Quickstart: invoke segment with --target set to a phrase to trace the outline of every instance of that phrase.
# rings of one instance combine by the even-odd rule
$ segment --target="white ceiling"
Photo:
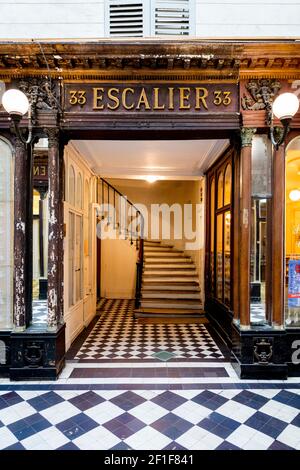
[[[84,141],[72,141],[71,143],[75,148],[84,158],[94,172],[104,177],[143,179],[148,175],[154,175],[160,177],[160,179],[198,179],[220,155],[229,144],[228,140],[188,140],[158,141],[154,140],[148,141],[115,141],[111,140],[93,141],[86,140]]]

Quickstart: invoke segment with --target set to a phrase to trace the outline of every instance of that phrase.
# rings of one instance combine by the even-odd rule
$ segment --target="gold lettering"
[[[104,104],[102,103],[103,97],[104,88],[93,88],[93,109],[96,110],[101,110],[104,108]],[[98,93],[100,92],[101,94]],[[101,103],[103,104],[100,104]]]
[[[143,87],[138,101],[138,103],[136,109],[140,109],[141,105],[143,105],[145,106],[145,110],[149,110],[151,109],[149,103],[146,93],[144,88]]]
[[[180,100],[179,109],[190,109],[190,104],[186,103],[187,100],[189,100],[190,94],[190,88],[184,87],[179,87],[179,89],[180,97],[179,95]]]
[[[108,89],[108,98],[116,104],[113,105],[109,103],[107,105],[108,109],[113,110],[117,109],[120,105],[120,101],[118,97],[113,94],[113,92],[119,93],[119,89],[117,88],[112,88]]]
[[[224,106],[228,106],[231,102],[231,96],[230,98],[231,93],[230,91],[226,91],[222,92],[221,90],[216,90],[214,93],[215,98],[214,99],[214,103],[216,106],[220,106],[222,103]]]
[[[33,169],[33,175],[35,176],[39,176],[39,167],[38,166],[34,166]]]
[[[222,91],[218,90],[217,90],[213,92],[215,97],[214,99],[214,103],[216,106],[220,106],[222,103]]]
[[[223,94],[224,96],[223,101],[223,105],[228,106],[231,102],[231,96],[230,98],[231,92],[229,91],[224,91]]]
[[[77,103],[77,95],[76,97],[77,91],[71,90],[70,91],[70,99],[69,101],[71,105],[76,105]]]
[[[170,110],[174,110],[174,89],[173,87],[169,87],[168,89],[169,93],[169,104],[168,109]]]
[[[165,105],[163,104],[160,105],[159,102],[159,88],[155,87],[153,88],[154,96],[154,104],[153,109],[156,110],[161,110],[165,109]]]
[[[46,167],[45,166],[41,166],[40,168],[40,172],[41,176],[46,176]]]
[[[86,98],[85,96],[86,92],[82,90],[78,91],[78,104],[82,106],[83,105],[86,103]]]
[[[68,93],[70,93],[70,99],[69,101],[71,105],[75,105],[78,104],[82,106],[86,103],[86,95],[85,97],[86,91],[82,90],[72,90]]]
[[[127,103],[127,94],[129,93],[134,94],[134,89],[130,88],[125,88],[122,93],[122,104],[125,109],[129,110],[134,108],[134,103],[128,104]]]
[[[208,91],[206,88],[202,87],[197,87],[195,88],[196,94],[196,101],[195,108],[196,110],[201,109],[201,104],[202,102],[202,106],[207,110],[208,110],[206,99],[208,95]]]

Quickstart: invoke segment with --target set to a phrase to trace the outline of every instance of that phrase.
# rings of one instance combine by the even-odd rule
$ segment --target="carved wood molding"
[[[252,78],[269,77],[296,78],[300,76],[300,44],[290,41],[219,41],[185,40],[172,41],[168,40],[139,40],[138,43],[131,40],[120,41],[84,42],[79,43],[63,42],[59,43],[43,42],[43,55],[38,44],[28,42],[24,43],[13,42],[0,44],[0,78],[18,77],[48,75],[70,79],[94,77],[98,80],[102,74],[106,74],[107,78],[111,75],[125,74],[142,79],[145,73],[177,74],[192,74],[217,77],[235,77],[246,78],[250,73]],[[46,57],[50,73],[45,62]]]

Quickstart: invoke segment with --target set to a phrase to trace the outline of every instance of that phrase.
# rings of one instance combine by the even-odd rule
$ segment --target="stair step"
[[[148,285],[152,283],[169,284],[174,285],[174,286],[182,284],[187,285],[185,284],[195,285],[199,286],[199,280],[195,275],[194,277],[190,276],[192,277],[188,277],[182,278],[178,277],[174,279],[174,277],[160,277],[162,278],[157,277],[147,278],[143,277],[143,286],[146,282]]]
[[[166,258],[162,258],[156,257],[158,258],[153,258],[145,257],[144,263],[147,264],[151,264],[155,265],[160,264],[168,264],[172,263],[172,264],[176,263],[177,265],[186,264],[193,264],[193,262],[191,258],[183,257],[177,257],[174,259],[170,257]]]
[[[182,270],[160,270],[162,271],[156,270],[146,270],[148,271],[144,271],[144,276],[150,277],[153,276],[163,276],[161,277],[168,276],[192,276],[196,277],[198,273],[194,270],[186,270],[188,271]]]
[[[152,250],[156,251],[157,250],[170,249],[174,249],[174,245],[170,244],[164,244],[152,242],[144,242],[144,248],[151,251]]]
[[[146,256],[148,255],[148,256],[150,255],[159,253],[161,256],[167,254],[167,253],[171,253],[174,254],[179,253],[183,254],[183,251],[179,250],[175,250],[174,248],[170,247],[171,248],[165,247],[144,247],[144,251]]]
[[[144,271],[146,272],[156,270],[163,270],[167,271],[172,270],[178,271],[176,270],[194,270],[195,272],[195,264],[191,263],[187,265],[183,264],[173,264],[168,264],[144,264]]]
[[[180,299],[178,300],[184,299],[188,300],[191,299],[200,300],[200,294],[198,293],[157,293],[159,292],[154,293],[142,292],[142,299],[146,299],[144,300],[151,299]]]
[[[141,304],[141,308],[164,308],[182,310],[180,309],[198,310],[200,309],[199,302],[184,300],[178,300],[175,302],[170,299],[171,300],[164,300],[160,299],[159,301],[151,300],[142,300],[140,306]]]
[[[192,315],[186,316],[188,315],[174,315],[170,314],[166,315],[162,314],[163,315],[149,313],[145,313],[137,311],[134,314],[134,315],[140,325],[141,324],[188,324],[192,323],[197,324],[208,324],[209,322],[204,315]]]
[[[144,255],[145,259],[152,258],[186,258],[186,256],[184,253],[180,252],[171,251],[167,252],[159,253],[161,252],[151,252],[147,253],[146,250]]]
[[[161,292],[176,291],[180,291],[181,293],[196,292],[200,292],[200,288],[198,286],[194,285],[172,285],[174,284],[169,285],[153,284],[155,285],[149,284],[151,285],[144,285],[142,288],[142,292]]]
[[[204,315],[204,313],[203,309],[199,308],[198,310],[192,309],[187,309],[181,310],[183,309],[169,308],[154,308],[140,307],[139,312],[148,314],[163,315]]]

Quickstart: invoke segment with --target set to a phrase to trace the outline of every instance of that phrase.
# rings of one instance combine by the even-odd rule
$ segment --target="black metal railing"
[[[125,196],[117,189],[104,179],[100,177],[99,180],[100,187],[98,187],[98,203],[107,204],[106,209],[103,208],[103,212],[101,215],[102,220],[107,219],[107,226],[113,224],[113,229],[118,231],[120,238],[130,241],[131,245],[136,244],[136,248],[138,252],[136,275],[135,306],[138,309],[140,305],[143,269],[144,251],[144,217],[140,210]],[[133,222],[136,218],[136,222],[133,229]]]

